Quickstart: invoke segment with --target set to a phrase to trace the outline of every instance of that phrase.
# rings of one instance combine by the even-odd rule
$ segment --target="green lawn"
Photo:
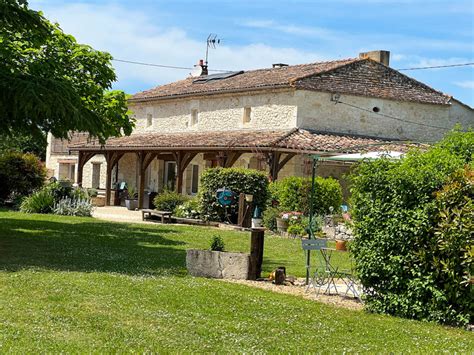
[[[86,218],[32,215],[1,211],[0,217],[0,352],[28,353],[32,352],[175,351],[272,352],[320,351],[333,352],[353,351],[358,352],[421,352],[444,351],[470,352],[474,347],[474,334],[462,330],[337,308],[292,296],[219,281],[188,277],[185,268],[185,248],[207,248],[212,234],[223,235],[228,251],[248,251],[249,234],[196,227],[149,225],[134,225],[102,222]],[[304,259],[299,241],[268,236],[265,241],[264,271],[269,272],[276,266],[285,265],[290,274],[304,275]],[[342,266],[349,264],[347,258],[339,261]]]

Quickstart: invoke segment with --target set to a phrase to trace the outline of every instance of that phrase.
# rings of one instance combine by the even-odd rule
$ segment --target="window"
[[[165,163],[164,186],[165,188],[173,191],[175,188],[176,177],[177,173],[176,169],[177,167],[175,162],[171,162],[169,161]]]
[[[251,122],[251,107],[246,107],[244,108],[243,117],[243,124],[247,124]]]
[[[152,124],[152,114],[147,114],[147,116],[146,127],[150,127]]]
[[[191,126],[195,126],[198,122],[198,110],[196,109],[192,109],[191,112]]]
[[[191,192],[192,194],[196,194],[198,192],[199,176],[199,165],[192,165],[192,169],[191,188]]]
[[[59,164],[58,175],[58,179],[61,180],[68,180],[74,182],[75,180],[75,164],[71,163],[61,163]]]
[[[92,163],[92,188],[96,188],[96,189],[100,188],[100,163]]]

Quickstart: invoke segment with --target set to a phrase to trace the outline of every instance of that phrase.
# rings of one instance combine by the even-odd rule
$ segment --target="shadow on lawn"
[[[47,269],[67,271],[96,272],[113,272],[132,275],[186,275],[184,242],[169,239],[164,236],[178,232],[164,227],[155,229],[112,223],[97,223],[92,220],[84,219],[83,221],[71,223],[70,220],[60,221],[28,220],[5,218],[0,220],[0,270],[9,271],[16,271],[26,269]]]

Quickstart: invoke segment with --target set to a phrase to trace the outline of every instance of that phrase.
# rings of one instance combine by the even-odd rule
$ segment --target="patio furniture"
[[[302,249],[308,253],[312,250],[319,251],[316,255],[317,261],[313,271],[308,269],[308,273],[312,275],[309,279],[306,289],[306,291],[313,287],[319,296],[321,289],[324,289],[323,293],[327,294],[331,294],[331,291],[335,291],[335,294],[340,294],[336,281],[339,280],[343,282],[346,287],[344,296],[349,296],[349,292],[355,297],[361,300],[361,296],[357,287],[357,283],[351,271],[352,270],[342,270],[332,262],[332,257],[334,252],[348,252],[346,251],[341,251],[334,248],[327,248],[327,239],[302,239]]]
[[[169,222],[167,223],[171,222],[171,218],[172,212],[166,211],[160,211],[149,209],[142,209],[142,220],[151,219],[152,217],[153,216],[160,217],[163,224]]]
[[[307,283],[306,292],[312,287],[316,290],[317,289],[319,295],[321,287],[328,284],[330,281],[330,274],[329,274],[325,259],[321,257],[317,257],[317,262],[313,273],[310,269],[310,265],[307,265],[307,274],[312,275],[309,279],[309,282]],[[320,253],[322,249],[327,247],[327,239],[302,239],[302,247],[305,252],[309,254],[311,250],[320,251]]]
[[[361,295],[357,287],[358,284],[353,274],[352,269],[350,270],[341,269],[337,266],[332,263],[332,257],[334,252],[343,253],[348,252],[345,250],[340,250],[333,248],[321,248],[321,254],[324,260],[325,264],[329,274],[328,287],[325,292],[329,291],[332,285],[338,295],[340,294],[337,288],[336,280],[341,280],[346,287],[346,292],[345,290],[344,296],[348,296],[350,291],[353,296],[361,301]]]

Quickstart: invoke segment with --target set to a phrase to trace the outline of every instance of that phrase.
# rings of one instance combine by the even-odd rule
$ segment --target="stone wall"
[[[154,132],[180,132],[228,130],[243,129],[282,129],[296,127],[296,121],[297,109],[293,91],[276,91],[259,94],[243,94],[211,96],[195,99],[181,99],[141,103],[131,103],[130,108],[137,120],[135,133]],[[245,107],[251,107],[251,121],[245,124],[243,119]],[[193,109],[198,111],[198,122],[193,125],[191,118]],[[149,114],[152,118],[152,125],[147,127],[147,120]]]
[[[407,139],[419,141],[435,141],[441,139],[446,130],[424,126],[428,125],[452,128],[456,123],[461,123],[465,127],[474,126],[474,111],[456,101],[448,106],[399,101],[359,96],[341,95],[340,101],[369,110],[369,112],[358,109],[344,104],[331,101],[332,94],[328,93],[303,90],[299,90],[294,93],[298,107],[298,127],[320,131],[343,133],[397,139]],[[372,112],[375,107],[379,109],[379,114]],[[382,115],[394,117],[405,121],[396,120]],[[405,122],[407,121],[421,123],[422,125]]]

